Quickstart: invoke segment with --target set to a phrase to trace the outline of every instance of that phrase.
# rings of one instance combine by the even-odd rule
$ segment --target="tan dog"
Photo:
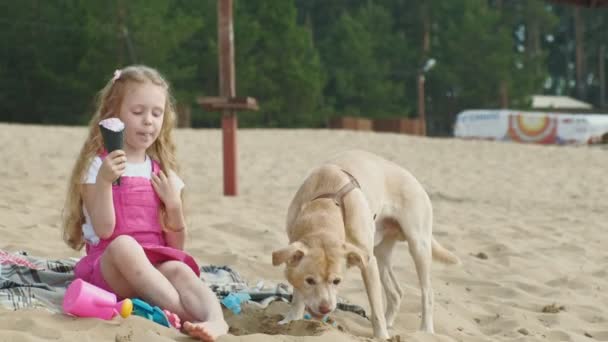
[[[402,299],[403,291],[392,269],[391,256],[397,241],[407,241],[410,253],[415,263],[422,294],[422,316],[421,329],[433,334],[433,293],[431,285],[431,262],[433,257],[446,263],[459,263],[459,258],[441,246],[432,236],[432,207],[429,197],[419,182],[408,172],[399,166],[373,154],[361,151],[348,151],[319,167],[312,170],[295,195],[288,210],[286,227],[290,245],[273,253],[273,265],[286,264],[286,278],[293,287],[293,301],[289,312],[281,324],[302,318],[306,308],[312,316],[319,318],[333,311],[337,304],[337,288],[342,278],[344,266],[359,266],[369,300],[374,336],[380,338],[389,338],[387,327],[392,327]],[[386,296],[386,310],[383,309],[382,287]]]

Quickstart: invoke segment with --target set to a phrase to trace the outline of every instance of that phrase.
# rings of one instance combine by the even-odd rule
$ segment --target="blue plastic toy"
[[[241,303],[246,301],[251,300],[251,296],[246,293],[231,293],[224,297],[221,301],[221,303],[235,314],[239,314],[241,311]]]
[[[174,322],[170,322],[165,312],[157,306],[152,306],[146,302],[140,299],[132,299],[133,306],[133,310],[132,314],[151,320],[157,323],[166,327],[170,327],[175,326]]]

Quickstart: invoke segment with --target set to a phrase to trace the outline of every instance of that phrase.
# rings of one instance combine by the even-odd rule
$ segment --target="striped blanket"
[[[0,249],[0,307],[11,310],[16,310],[24,308],[44,308],[53,312],[62,312],[61,305],[66,288],[74,279],[73,268],[78,259],[73,258],[63,259],[48,259],[30,256],[26,252],[9,253]],[[283,283],[276,284],[264,281],[259,282],[253,286],[244,281],[238,273],[227,266],[217,266],[211,265],[201,267],[201,279],[207,283],[220,300],[231,293],[239,292],[249,294],[253,302],[262,307],[276,300],[291,301],[291,291],[289,286]],[[367,317],[364,309],[359,306],[350,304],[345,299],[339,299],[338,309],[349,311]]]

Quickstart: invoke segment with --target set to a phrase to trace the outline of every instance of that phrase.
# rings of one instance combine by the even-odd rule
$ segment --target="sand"
[[[182,175],[186,183],[189,230],[188,250],[202,264],[230,265],[249,281],[283,282],[282,269],[271,266],[271,251],[287,243],[284,224],[288,204],[308,170],[334,153],[351,148],[361,148],[379,154],[409,169],[422,183],[433,200],[435,216],[434,234],[439,241],[462,258],[462,266],[433,265],[435,336],[416,331],[420,323],[420,296],[415,269],[404,243],[394,257],[397,275],[401,280],[406,294],[392,333],[393,341],[608,341],[608,250],[607,151],[601,148],[542,146],[495,142],[421,138],[404,135],[325,130],[239,130],[239,197],[223,197],[221,130],[182,130],[175,131]],[[25,250],[31,255],[57,258],[80,256],[62,242],[59,226],[67,178],[86,133],[84,127],[35,126],[0,124],[0,248],[7,251]],[[178,332],[136,317],[108,321],[74,318],[41,309],[14,311],[0,309],[0,341],[189,341]],[[337,311],[332,317],[339,323],[337,327],[313,321],[297,321],[283,327],[275,324],[288,309],[288,304],[275,302],[264,310],[248,305],[238,317],[227,312],[232,334],[220,338],[220,342],[303,341],[336,342],[373,340],[370,322],[354,314]],[[352,269],[341,286],[340,296],[369,309],[359,272]]]

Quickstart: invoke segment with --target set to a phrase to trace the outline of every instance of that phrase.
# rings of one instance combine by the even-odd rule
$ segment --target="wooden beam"
[[[205,109],[209,111],[220,111],[225,109],[229,110],[248,111],[255,111],[260,110],[256,99],[251,97],[237,97],[229,98],[218,96],[202,96],[197,98],[197,103],[201,105]]]

